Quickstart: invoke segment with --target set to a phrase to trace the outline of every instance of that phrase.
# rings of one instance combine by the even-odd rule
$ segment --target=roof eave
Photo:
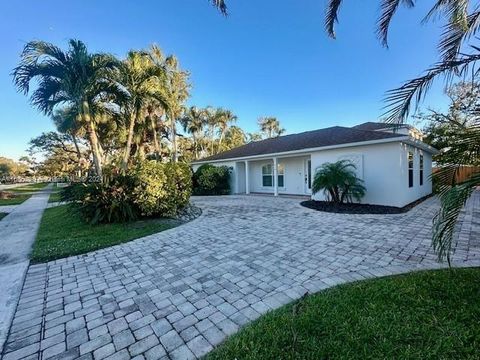
[[[370,145],[386,143],[393,142],[406,142],[411,138],[406,135],[404,136],[399,136],[381,139],[357,142],[334,145],[325,146],[312,148],[308,148],[283,152],[272,153],[256,155],[227,158],[218,159],[210,160],[200,160],[191,162],[194,165],[199,165],[209,163],[223,162],[260,159],[271,157],[299,155],[318,151],[335,149],[340,148],[345,148],[349,147]]]

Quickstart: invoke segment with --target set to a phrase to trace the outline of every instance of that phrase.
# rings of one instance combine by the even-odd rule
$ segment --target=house
[[[251,143],[193,162],[192,166],[195,171],[200,165],[208,163],[218,166],[226,165],[232,169],[231,184],[232,193],[237,194],[262,193],[278,194],[312,195],[311,186],[316,169],[324,163],[347,159],[356,165],[357,176],[363,180],[367,191],[362,203],[401,207],[432,193],[431,173],[432,169],[432,155],[438,151],[422,142],[422,135],[420,131],[408,125],[393,125],[382,123],[368,122],[352,127],[337,126],[267,139]],[[318,193],[311,196],[317,200],[324,200],[324,193]]]

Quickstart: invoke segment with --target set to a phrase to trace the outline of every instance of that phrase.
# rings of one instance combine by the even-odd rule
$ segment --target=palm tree
[[[195,160],[198,159],[198,140],[199,134],[201,134],[206,124],[206,114],[204,109],[200,109],[194,106],[192,106],[186,111],[184,115],[180,120],[183,127],[184,131],[192,135]]]
[[[219,136],[217,152],[221,152],[221,148],[222,142],[225,136],[225,134],[231,123],[235,122],[237,119],[237,117],[232,111],[221,108],[216,109],[216,117],[217,121],[216,121],[218,128],[219,132]]]
[[[366,190],[361,179],[357,178],[355,171],[356,167],[354,164],[347,160],[341,160],[334,163],[325,163],[316,171],[312,185],[312,190],[314,194],[323,191],[329,201],[336,203],[352,202],[353,199],[360,201],[365,194]]]
[[[280,122],[274,117],[262,117],[258,119],[258,124],[260,128],[260,131],[268,138],[277,137],[284,133],[285,129],[280,126]]]
[[[32,41],[26,44],[22,53],[20,63],[13,71],[14,83],[18,90],[28,95],[30,88],[30,82],[35,79],[38,85],[32,93],[30,98],[33,105],[46,115],[51,115],[54,109],[69,106],[75,108],[78,113],[78,121],[85,125],[87,131],[95,168],[97,175],[102,179],[102,150],[98,139],[96,117],[109,108],[105,105],[110,101],[109,95],[119,93],[119,87],[114,80],[114,73],[120,63],[113,56],[106,54],[93,54],[89,53],[84,43],[77,40],[70,40],[68,50],[64,51],[50,43],[39,41]]]
[[[189,90],[190,86],[188,82],[189,73],[180,69],[178,61],[175,56],[170,56],[165,59],[166,73],[166,86],[163,93],[166,104],[168,109],[167,116],[170,122],[170,128],[172,147],[172,160],[176,163],[178,159],[176,137],[177,136],[176,125],[176,121],[184,111],[184,103],[189,95]]]
[[[69,107],[66,107],[55,110],[52,115],[52,119],[58,131],[63,134],[70,136],[75,148],[77,159],[77,172],[79,177],[81,173],[81,168],[83,157],[82,152],[79,145],[79,137],[83,137],[85,133],[85,130],[77,120],[78,113],[75,108]]]
[[[120,69],[120,82],[126,91],[126,97],[122,104],[128,127],[128,134],[122,161],[122,167],[125,172],[129,160],[134,134],[135,125],[139,123],[152,99],[158,101],[162,101],[163,83],[166,76],[162,68],[153,65],[150,57],[144,52],[130,51],[127,56]]]
[[[213,108],[209,106],[205,109],[206,119],[206,123],[208,127],[207,131],[210,144],[210,155],[214,154],[215,135],[217,128],[217,124],[218,118],[216,109]]]

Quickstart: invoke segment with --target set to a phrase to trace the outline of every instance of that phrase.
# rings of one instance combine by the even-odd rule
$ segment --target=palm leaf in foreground
[[[433,220],[433,234],[432,239],[433,247],[438,256],[440,262],[446,258],[450,266],[452,248],[454,247],[453,240],[455,227],[461,211],[463,207],[472,194],[476,186],[479,186],[480,182],[480,174],[476,174],[468,180],[460,184],[458,184],[445,191],[439,195],[441,202],[441,208],[435,216]]]

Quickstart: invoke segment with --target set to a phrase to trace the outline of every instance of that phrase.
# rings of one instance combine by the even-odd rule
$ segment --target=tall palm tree
[[[267,138],[277,137],[284,133],[285,129],[280,126],[280,122],[274,117],[262,117],[258,119],[258,124],[260,128],[261,132],[265,134]]]
[[[237,116],[231,111],[226,109],[220,108],[219,107],[216,111],[217,124],[219,132],[219,136],[217,152],[221,151],[222,142],[225,136],[225,134],[230,125],[230,124],[234,123],[237,119]]]
[[[78,121],[85,125],[87,131],[95,168],[97,175],[102,179],[102,153],[101,146],[98,140],[96,117],[107,109],[106,104],[110,100],[109,95],[120,92],[118,85],[114,80],[114,74],[119,64],[118,60],[107,54],[95,54],[89,53],[84,43],[80,41],[71,39],[66,52],[51,43],[40,41],[32,41],[26,44],[22,53],[20,63],[13,71],[14,83],[18,90],[28,95],[32,79],[37,81],[37,87],[32,93],[30,97],[32,104],[46,115],[51,115],[55,109],[65,106],[74,107],[78,112]]]
[[[207,127],[206,132],[208,139],[208,140],[210,147],[209,153],[212,155],[214,154],[215,136],[215,134],[217,130],[218,121],[217,112],[213,107],[209,106],[205,109],[206,121],[206,123]]]
[[[184,116],[180,120],[183,127],[184,131],[192,135],[193,146],[194,150],[195,160],[198,159],[198,140],[199,134],[201,134],[206,124],[206,117],[205,110],[193,106],[186,110]]]
[[[175,56],[171,55],[165,59],[166,77],[166,85],[163,91],[163,95],[167,108],[167,117],[170,123],[170,131],[172,147],[172,160],[177,163],[178,160],[176,122],[184,111],[184,103],[189,95],[190,84],[188,83],[189,73],[181,69],[178,61]]]
[[[63,134],[70,136],[75,148],[77,159],[77,172],[80,176],[83,157],[82,152],[80,148],[79,142],[79,138],[84,136],[85,132],[85,128],[77,120],[78,113],[75,108],[69,107],[66,107],[55,110],[52,115],[52,119],[58,131]]]
[[[133,141],[135,125],[139,123],[152,99],[162,101],[163,86],[166,75],[161,67],[154,66],[148,54],[144,52],[130,51],[127,56],[120,69],[120,75],[119,80],[126,91],[126,95],[122,105],[128,127],[128,133],[122,163],[123,170],[126,170],[130,156],[131,149]]]

